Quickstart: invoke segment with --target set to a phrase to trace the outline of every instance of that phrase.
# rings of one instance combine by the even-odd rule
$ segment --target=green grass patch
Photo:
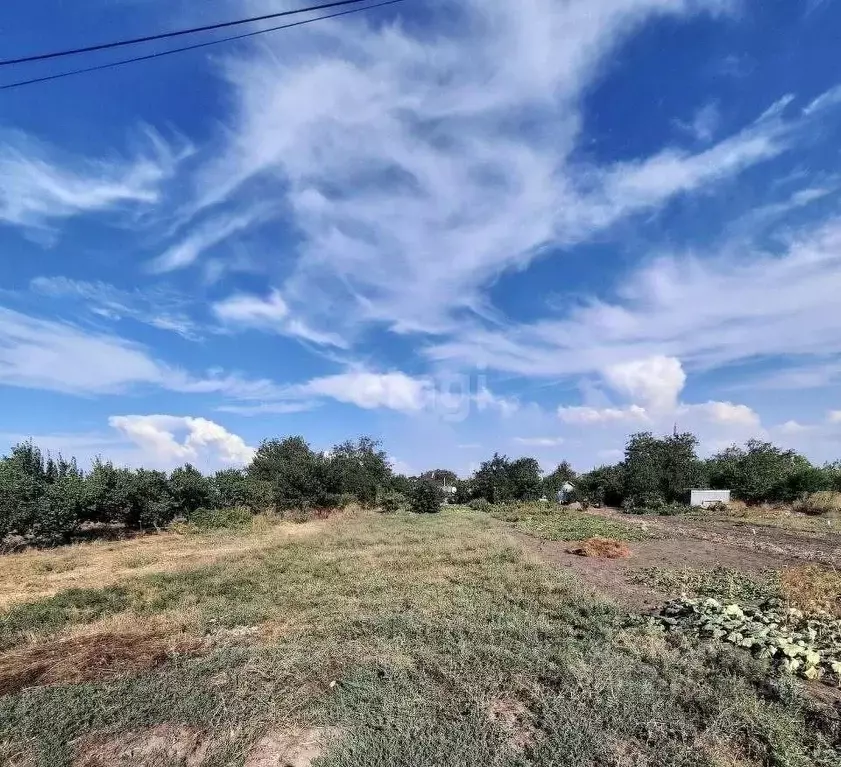
[[[597,515],[569,510],[548,509],[540,506],[525,505],[509,507],[494,507],[490,516],[513,524],[516,529],[539,538],[555,541],[581,541],[598,536],[628,542],[648,540],[654,537],[640,526],[610,519]]]
[[[8,649],[23,640],[28,634],[49,635],[74,624],[83,624],[93,622],[99,618],[125,610],[130,604],[130,595],[127,589],[115,586],[102,589],[87,589],[75,588],[63,591],[53,596],[35,601],[14,606],[0,616],[0,650]]]
[[[831,722],[824,723],[789,680],[767,683],[768,668],[757,662],[631,624],[621,610],[582,591],[568,574],[534,563],[500,537],[497,522],[480,512],[445,509],[440,515],[358,514],[331,520],[316,536],[295,538],[275,548],[195,570],[126,581],[127,609],[145,614],[183,609],[200,614],[208,626],[274,621],[284,628],[266,642],[235,646],[223,643],[201,658],[176,658],[157,671],[102,682],[35,688],[0,699],[0,745],[29,751],[39,767],[69,767],[74,756],[72,743],[92,732],[115,736],[170,722],[202,732],[209,742],[205,767],[241,766],[251,745],[267,729],[291,725],[337,727],[335,739],[317,767],[549,767],[621,764],[716,767],[715,753],[738,755],[746,764],[801,766],[838,764]],[[500,707],[520,712],[514,722],[491,716]]]

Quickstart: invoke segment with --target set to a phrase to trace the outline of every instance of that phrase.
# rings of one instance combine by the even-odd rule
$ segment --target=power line
[[[335,0],[331,2],[294,10],[290,10],[196,27],[106,43],[93,45],[79,48],[33,55],[11,59],[0,60],[0,66],[26,63],[109,49],[181,36],[201,32],[210,31],[314,11],[323,10],[335,7],[361,3],[364,0]]]
[[[221,38],[206,42],[157,52],[152,54],[120,60],[85,68],[0,85],[0,90],[6,90],[50,81],[91,72],[113,68],[137,62],[145,61],[177,53],[194,50],[224,43],[252,37],[266,33],[300,26],[314,22],[338,17],[395,4],[405,0],[387,0],[375,4],[268,28],[238,35]]]

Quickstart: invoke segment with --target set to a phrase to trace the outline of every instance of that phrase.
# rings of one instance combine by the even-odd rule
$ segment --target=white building
[[[718,503],[729,504],[731,499],[731,490],[706,490],[694,489],[690,491],[690,506],[706,508]]]

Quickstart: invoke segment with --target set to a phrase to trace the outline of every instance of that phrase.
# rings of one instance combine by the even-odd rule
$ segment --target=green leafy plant
[[[199,531],[205,531],[219,529],[239,529],[249,526],[253,518],[252,512],[247,507],[240,506],[224,509],[210,509],[200,508],[188,515],[187,522]]]
[[[403,494],[392,492],[384,494],[380,502],[380,508],[385,513],[397,513],[406,502],[406,498]]]
[[[428,480],[418,480],[409,492],[409,505],[412,512],[420,514],[430,514],[440,512],[442,501],[442,492],[439,486],[435,482]]]
[[[484,498],[477,498],[472,500],[468,503],[468,507],[472,510],[482,512],[490,512],[492,508],[492,504],[488,500]]]
[[[683,630],[695,633],[701,637],[726,642],[752,652],[757,658],[771,661],[782,671],[799,675],[807,679],[822,679],[841,686],[841,619],[836,619],[827,613],[806,614],[797,608],[782,608],[777,601],[769,601],[757,607],[722,602],[710,597],[701,599],[683,598],[667,603],[654,621],[668,631]]]

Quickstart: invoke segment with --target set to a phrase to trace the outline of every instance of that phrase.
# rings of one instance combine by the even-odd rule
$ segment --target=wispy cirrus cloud
[[[102,281],[93,282],[58,276],[41,276],[30,281],[30,290],[40,295],[81,304],[81,308],[109,320],[133,319],[160,329],[173,332],[190,340],[196,340],[201,337],[201,330],[190,314],[191,303],[183,295],[161,288],[136,288],[132,290],[121,289]]]
[[[238,293],[217,302],[213,305],[213,312],[219,321],[230,330],[255,329],[297,338],[321,346],[330,346],[340,348],[347,348],[347,342],[335,333],[313,330],[304,321],[291,315],[289,306],[278,290],[273,290],[265,297],[252,294]]]
[[[90,331],[70,323],[35,317],[0,306],[0,385],[46,390],[84,396],[121,394],[144,387],[154,387],[173,392],[216,395],[241,399],[263,399],[275,397],[282,388],[269,380],[249,378],[232,373],[212,372],[201,375],[195,375],[157,359],[143,346],[113,334]]]
[[[152,130],[145,133],[143,148],[133,157],[103,158],[94,160],[70,155],[18,131],[3,131],[0,135],[0,222],[25,228],[44,229],[59,220],[82,214],[151,206],[160,200],[164,182],[171,178],[180,161],[193,151],[190,146],[174,149]]]
[[[791,126],[773,111],[755,124],[695,154],[667,147],[647,158],[618,164],[585,165],[575,153],[581,139],[581,97],[597,76],[606,57],[639,26],[652,18],[724,12],[731,4],[714,0],[612,0],[557,2],[538,0],[514,4],[501,0],[443,3],[453,21],[444,35],[397,24],[380,28],[364,23],[325,23],[266,53],[228,59],[225,72],[237,104],[227,147],[199,176],[197,210],[212,209],[221,204],[246,204],[248,183],[259,177],[264,185],[275,179],[275,207],[292,217],[302,239],[292,273],[281,287],[286,301],[312,328],[321,328],[338,313],[355,324],[384,323],[399,332],[450,332],[465,312],[486,312],[485,286],[506,270],[525,267],[548,245],[581,243],[627,216],[657,208],[671,197],[705,187],[785,151]],[[524,129],[523,125],[552,125],[551,131]]]
[[[790,235],[781,252],[770,252],[743,241],[734,242],[716,253],[663,255],[624,277],[616,299],[608,301],[593,297],[573,307],[565,317],[500,330],[475,327],[464,331],[458,339],[432,346],[428,351],[431,358],[485,366],[529,376],[548,376],[586,374],[603,370],[611,365],[656,356],[676,357],[695,368],[711,368],[742,360],[795,355],[808,364],[810,355],[821,359],[841,353],[841,341],[834,310],[841,285],[841,226],[834,222]]]
[[[248,230],[267,218],[267,211],[265,205],[255,205],[242,212],[217,215],[204,222],[191,233],[168,248],[148,264],[148,270],[154,274],[163,274],[186,268],[194,263],[202,254],[237,234]]]

